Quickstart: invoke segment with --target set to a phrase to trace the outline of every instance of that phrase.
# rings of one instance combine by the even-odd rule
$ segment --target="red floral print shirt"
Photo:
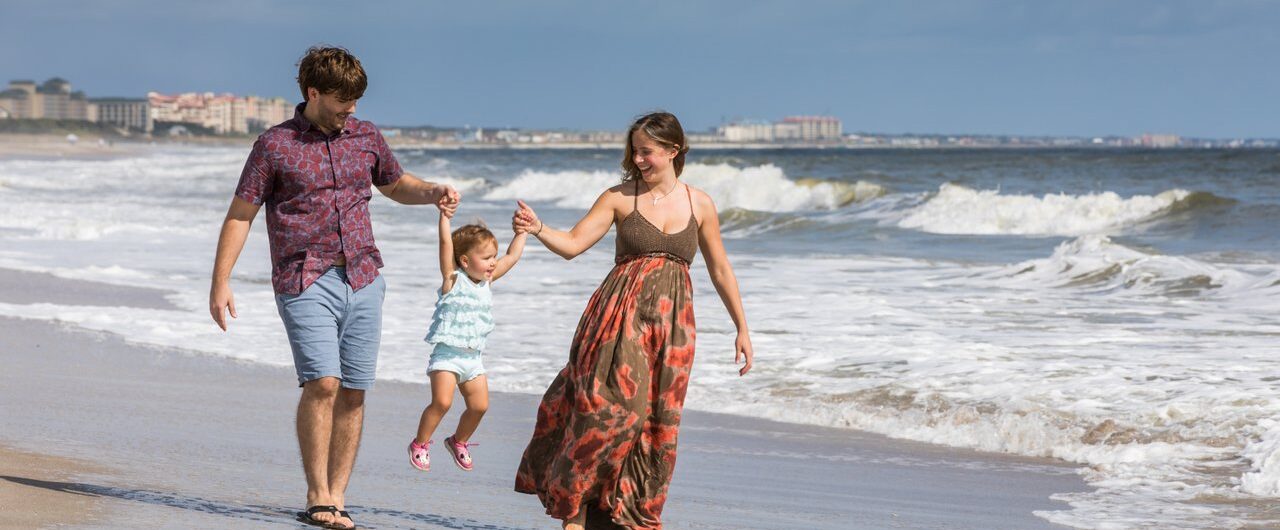
[[[299,294],[314,282],[340,256],[345,256],[348,282],[357,291],[375,280],[383,263],[374,241],[368,207],[373,185],[381,186],[393,183],[403,174],[402,169],[380,132],[372,123],[349,116],[342,131],[327,135],[303,116],[304,104],[299,104],[293,118],[271,128],[258,137],[247,160],[235,192],[236,196],[255,205],[266,205],[266,218],[272,263],[272,286],[277,294]]]

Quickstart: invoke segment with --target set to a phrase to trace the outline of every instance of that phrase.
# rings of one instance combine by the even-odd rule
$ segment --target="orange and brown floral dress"
[[[665,234],[635,209],[617,224],[616,265],[591,298],[578,324],[567,365],[549,386],[538,409],[536,427],[517,472],[515,490],[537,495],[551,517],[565,519],[587,509],[587,528],[660,529],[662,511],[676,459],[677,435],[694,353],[695,327],[689,264],[698,250],[697,221],[692,212],[686,229],[674,234]]]

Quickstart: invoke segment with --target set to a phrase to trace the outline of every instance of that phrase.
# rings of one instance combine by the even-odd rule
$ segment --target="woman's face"
[[[661,180],[666,171],[672,171],[672,161],[677,154],[677,150],[662,144],[651,138],[642,130],[636,130],[632,135],[631,139],[633,155],[632,161],[640,171],[642,177],[647,181]]]

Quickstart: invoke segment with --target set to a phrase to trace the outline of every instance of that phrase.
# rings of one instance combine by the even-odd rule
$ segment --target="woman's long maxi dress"
[[[550,516],[563,520],[588,509],[588,528],[617,527],[636,529],[661,529],[660,518],[676,459],[677,435],[694,353],[695,327],[689,266],[698,248],[697,221],[692,214],[685,229],[675,234],[665,234],[635,209],[617,225],[616,265],[594,293],[578,324],[567,365],[549,386],[538,409],[536,427],[517,472],[515,490],[538,495]]]

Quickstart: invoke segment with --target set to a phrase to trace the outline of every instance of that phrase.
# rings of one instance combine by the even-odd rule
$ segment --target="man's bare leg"
[[[362,432],[365,390],[342,388],[338,391],[333,410],[331,443],[329,449],[328,485],[332,502],[341,510],[345,510],[345,493],[354,465]],[[355,524],[348,518],[338,517],[336,523],[345,527],[351,527]]]
[[[333,376],[305,382],[298,406],[296,420],[298,440],[308,489],[306,507],[335,504],[331,492],[329,471],[335,402],[339,392],[339,380]],[[313,517],[318,521],[333,522],[335,515],[328,512],[318,512]]]

